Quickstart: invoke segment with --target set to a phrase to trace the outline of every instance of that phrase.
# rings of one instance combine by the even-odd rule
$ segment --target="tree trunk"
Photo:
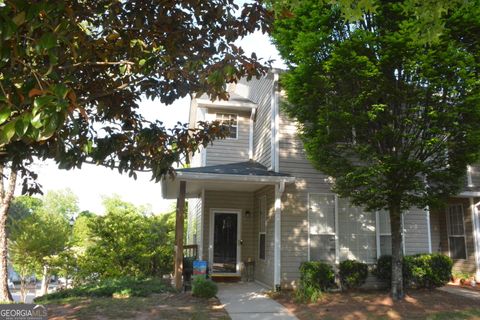
[[[403,234],[402,215],[399,204],[398,206],[391,206],[389,211],[390,211],[391,234],[392,244],[392,272],[391,295],[394,300],[400,300],[404,298],[403,275]]]
[[[21,280],[20,285],[20,298],[23,303],[27,302],[26,301],[27,291],[27,284],[25,276],[22,275],[20,279]]]
[[[15,170],[11,170],[8,180],[8,186],[5,191],[4,180],[5,175],[4,168],[4,164],[0,164],[0,301],[8,302],[12,302],[13,299],[8,287],[8,243],[6,230],[6,226],[9,207],[12,200],[15,188],[17,173]]]
[[[48,294],[48,288],[50,281],[49,270],[47,265],[44,265],[42,275],[42,280],[40,294],[42,296]]]

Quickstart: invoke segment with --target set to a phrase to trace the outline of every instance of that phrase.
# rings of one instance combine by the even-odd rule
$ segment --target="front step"
[[[235,276],[217,275],[213,274],[212,276],[211,274],[211,278],[214,282],[218,282],[233,283],[242,281],[240,276]]]

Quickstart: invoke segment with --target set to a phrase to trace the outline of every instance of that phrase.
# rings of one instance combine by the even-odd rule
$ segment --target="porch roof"
[[[208,95],[204,94],[200,97],[196,99],[199,107],[203,107],[210,108],[208,107],[221,108],[233,108],[237,110],[244,110],[248,111],[253,108],[257,108],[257,104],[250,100],[234,92],[229,93],[230,96],[228,100],[219,100],[211,101]]]
[[[169,178],[162,180],[162,196],[166,199],[175,199],[178,195],[180,181],[187,181],[187,189],[186,193],[187,197],[193,197],[198,196],[202,189],[210,190],[231,191],[254,191],[266,185],[272,185],[278,183],[293,183],[296,179],[288,174],[270,171],[264,166],[257,162],[251,161],[237,163],[191,168],[180,169],[176,170],[176,176],[173,180]]]

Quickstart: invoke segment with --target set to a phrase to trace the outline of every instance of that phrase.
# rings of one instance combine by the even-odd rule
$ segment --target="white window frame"
[[[339,262],[339,248],[338,225],[338,197],[336,194],[328,193],[308,193],[307,198],[307,236],[308,234],[307,243],[308,247],[307,256],[307,260],[311,262],[311,248],[310,221],[311,211],[310,200],[311,196],[315,195],[326,196],[334,196],[335,207],[334,212],[334,220],[335,220],[334,224],[335,232],[333,233],[322,233],[322,235],[333,235],[335,240],[335,263],[338,264]]]
[[[467,241],[465,223],[465,212],[463,203],[450,203],[452,204],[448,204],[446,210],[445,214],[447,227],[447,240],[449,256],[451,259],[458,260],[467,260],[468,258],[468,254]],[[460,206],[462,215],[463,233],[463,235],[451,235],[450,214],[449,209],[453,206]],[[465,248],[465,258],[458,259],[454,259],[451,255],[450,238],[451,237],[458,237],[458,238],[462,237],[464,238]]]
[[[225,116],[234,116],[235,118],[235,125],[231,125],[231,124],[228,126],[235,127],[236,131],[235,132],[235,137],[226,136],[225,139],[234,140],[238,140],[239,136],[239,118],[237,113],[221,112],[215,112],[215,121],[219,121],[222,125],[225,120]],[[221,116],[221,119],[219,119],[219,116]],[[234,119],[229,119],[232,120]]]
[[[266,260],[266,246],[267,240],[266,242],[267,228],[267,199],[266,195],[263,195],[258,198],[259,212],[259,222],[258,243],[258,259],[264,261]],[[265,253],[263,258],[260,257],[260,248],[261,235],[264,235],[265,242],[264,247]],[[264,232],[263,230],[262,232],[260,227],[262,223],[261,219],[262,217],[261,211],[263,208],[264,218]]]

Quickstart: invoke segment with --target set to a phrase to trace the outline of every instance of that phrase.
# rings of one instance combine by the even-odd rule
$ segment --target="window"
[[[226,126],[229,132],[227,134],[227,138],[236,139],[238,135],[238,115],[236,114],[218,113],[216,114],[216,118],[215,120]]]
[[[322,261],[335,262],[336,253],[335,224],[335,195],[325,194],[310,194],[309,199],[309,243],[310,261]]]
[[[390,219],[389,212],[387,211],[380,211],[378,216],[379,218],[379,229],[380,245],[379,243],[380,249],[380,254],[381,256],[386,255],[391,255],[391,236]]]
[[[265,260],[266,246],[266,227],[267,221],[266,217],[267,211],[266,196],[263,196],[259,198],[259,259]]]
[[[377,254],[376,247],[375,213],[365,211],[360,207],[356,207],[352,206],[348,199],[342,198],[338,198],[338,229],[339,260],[341,261],[349,259],[356,260],[366,263],[375,263]]]
[[[466,251],[465,237],[464,218],[463,204],[453,204],[448,206],[447,211],[447,221],[448,241],[450,257],[453,259],[466,259],[467,256]]]

